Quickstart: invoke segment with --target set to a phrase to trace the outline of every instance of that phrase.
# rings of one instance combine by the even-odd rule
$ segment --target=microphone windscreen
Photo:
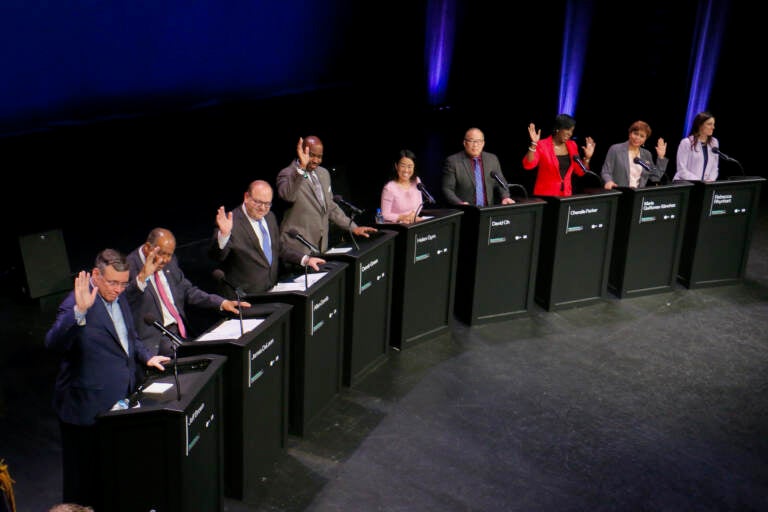
[[[144,315],[143,320],[147,325],[154,325],[157,320],[151,313],[148,313]]]
[[[222,281],[225,277],[225,272],[220,269],[215,269],[212,273],[212,277],[217,281]]]

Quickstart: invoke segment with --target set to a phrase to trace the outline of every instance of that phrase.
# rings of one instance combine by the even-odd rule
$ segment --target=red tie
[[[169,299],[165,291],[160,275],[159,271],[155,273],[155,283],[162,302],[174,318],[182,338],[186,338],[186,331],[184,325],[178,312],[171,301]]]

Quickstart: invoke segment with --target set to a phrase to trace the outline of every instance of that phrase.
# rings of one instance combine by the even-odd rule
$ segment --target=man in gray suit
[[[503,179],[502,173],[498,157],[494,154],[483,151],[485,141],[483,132],[477,128],[471,128],[464,134],[464,151],[453,154],[446,158],[443,166],[442,189],[444,198],[450,205],[468,205],[487,206],[495,204],[511,204],[515,202],[510,196],[509,190],[501,185],[493,178],[491,173],[495,172]],[[478,190],[476,176],[480,176],[480,186]]]
[[[359,226],[350,219],[334,201],[329,171],[321,166],[323,154],[323,145],[319,138],[314,135],[299,139],[297,146],[297,158],[287,167],[280,171],[277,177],[277,189],[280,197],[291,204],[284,214],[280,227],[281,241],[286,246],[304,253],[310,253],[309,248],[295,238],[296,233],[324,253],[328,246],[329,221],[357,236],[369,237],[369,233],[376,232],[376,227]]]

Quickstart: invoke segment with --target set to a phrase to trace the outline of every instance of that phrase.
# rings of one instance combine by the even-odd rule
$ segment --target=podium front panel
[[[691,201],[679,269],[679,280],[688,288],[733,284],[741,281],[744,275],[756,216],[758,212],[760,191],[765,178],[759,177],[748,177],[741,179],[707,182],[695,182],[691,195]]]
[[[222,372],[225,356],[209,355],[197,358],[180,358],[177,363],[181,400],[177,400],[177,393],[170,363],[163,374],[155,373],[146,381],[173,384],[170,388],[158,395],[145,394],[139,398],[140,407],[107,412],[97,417],[97,428],[100,444],[101,466],[103,497],[101,510],[133,512],[139,510],[163,510],[177,512],[221,511],[222,507],[223,461],[221,396],[223,387]]]
[[[386,359],[389,345],[391,320],[392,287],[396,231],[382,229],[368,238],[359,238],[357,248],[345,243],[346,252],[324,254],[325,260],[339,260],[347,263],[345,314],[345,331],[342,383],[347,386],[353,385],[370,370]]]
[[[541,196],[547,201],[542,228],[539,264],[536,285],[535,300],[548,311],[590,304],[602,299],[606,295],[618,200],[621,193],[612,191],[594,194],[562,197]]]
[[[620,298],[670,291],[676,281],[690,194],[691,183],[683,182],[674,184],[636,189],[622,189],[617,217],[609,280],[609,290]]]
[[[263,480],[272,473],[273,465],[284,452],[288,428],[288,371],[291,306],[281,302],[256,306],[243,312],[246,321],[259,320],[260,324],[243,335],[229,339],[209,339],[186,342],[177,350],[180,355],[203,354],[220,354],[228,357],[223,370],[224,381],[224,495],[250,503],[259,502],[264,496]],[[220,323],[203,333],[202,338],[210,338]]]
[[[396,240],[395,261],[395,282],[392,301],[392,332],[390,344],[400,349],[429,335],[435,335],[448,330],[453,312],[461,217],[463,213],[458,210],[431,210],[421,213],[431,219],[408,225],[394,224],[383,224],[379,226],[400,232]]]
[[[462,218],[455,306],[455,311],[458,318],[470,325],[504,319],[528,313],[533,304],[534,292],[543,210],[546,203],[539,199],[529,199],[510,205],[499,205],[485,208],[467,207]]]
[[[268,292],[250,296],[246,299],[253,304],[269,302],[282,302],[293,306],[290,316],[289,377],[289,433],[301,436],[309,425],[330,403],[341,389],[344,330],[345,281],[347,264],[340,261],[328,261],[320,269],[325,275],[306,290]],[[298,280],[303,280],[303,276],[298,276]]]

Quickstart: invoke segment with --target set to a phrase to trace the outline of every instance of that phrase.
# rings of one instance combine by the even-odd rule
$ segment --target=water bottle
[[[378,224],[383,224],[384,222],[383,213],[382,215],[381,208],[377,208],[375,219],[375,222]]]

